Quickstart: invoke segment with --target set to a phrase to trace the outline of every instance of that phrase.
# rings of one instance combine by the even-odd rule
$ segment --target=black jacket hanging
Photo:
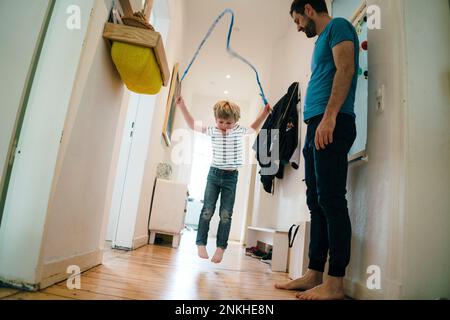
[[[256,151],[256,157],[261,168],[260,175],[265,191],[273,194],[273,181],[275,177],[282,180],[284,171],[284,166],[288,164],[298,144],[298,124],[299,120],[298,115],[297,105],[299,101],[298,95],[299,83],[295,82],[289,88],[287,92],[275,105],[272,112],[266,120],[252,148]],[[278,145],[278,150],[272,149]]]

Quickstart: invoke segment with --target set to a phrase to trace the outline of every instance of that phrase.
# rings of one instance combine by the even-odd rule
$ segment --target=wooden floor
[[[109,250],[105,252],[103,265],[94,268],[81,275],[81,290],[68,290],[65,281],[38,292],[22,292],[14,289],[0,288],[0,299],[27,299],[37,300],[60,299],[104,300],[119,299],[174,300],[220,300],[237,299],[282,300],[295,299],[295,292],[274,289],[273,284],[278,281],[288,279],[287,273],[271,272],[270,266],[244,254],[245,250],[241,245],[231,242],[221,264],[214,264],[208,260],[202,260],[196,256],[195,232],[185,232],[182,237],[180,247],[176,250],[167,245],[149,245],[133,251]],[[215,249],[215,239],[209,239],[208,252],[212,255]]]

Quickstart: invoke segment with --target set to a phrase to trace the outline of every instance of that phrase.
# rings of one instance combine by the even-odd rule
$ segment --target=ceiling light
[[[226,78],[229,79],[231,78],[231,75],[226,75]]]
[[[228,94],[230,93],[226,90],[225,89],[224,94],[228,95],[226,94]]]

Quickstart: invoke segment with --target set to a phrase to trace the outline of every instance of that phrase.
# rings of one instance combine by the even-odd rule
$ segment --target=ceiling
[[[231,38],[231,48],[252,63],[260,74],[262,84],[264,91],[269,79],[270,68],[272,61],[272,51],[276,41],[284,35],[293,24],[289,16],[289,11],[292,0],[188,0],[185,5],[184,38],[184,58],[181,62],[181,73],[183,72],[192,58],[198,46],[215,19],[227,8],[233,9],[235,16],[234,29]],[[219,23],[207,41],[186,77],[184,81],[188,82],[193,94],[198,94],[217,97],[250,101],[258,97],[259,89],[256,80],[255,72],[248,66],[239,60],[230,56],[226,50],[226,42],[231,16],[227,13]],[[226,79],[226,75],[231,75],[230,79]],[[223,94],[226,89],[230,94]]]

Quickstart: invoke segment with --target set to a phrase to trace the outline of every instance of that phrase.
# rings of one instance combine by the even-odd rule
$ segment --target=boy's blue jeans
[[[204,203],[199,220],[198,230],[196,244],[202,246],[206,246],[207,242],[209,228],[211,219],[214,213],[219,194],[221,195],[219,215],[220,215],[220,220],[217,235],[217,248],[221,248],[226,249],[228,244],[228,239],[231,225],[233,209],[235,200],[236,188],[238,177],[238,170],[233,171],[223,170],[211,167],[208,175],[204,198]]]

